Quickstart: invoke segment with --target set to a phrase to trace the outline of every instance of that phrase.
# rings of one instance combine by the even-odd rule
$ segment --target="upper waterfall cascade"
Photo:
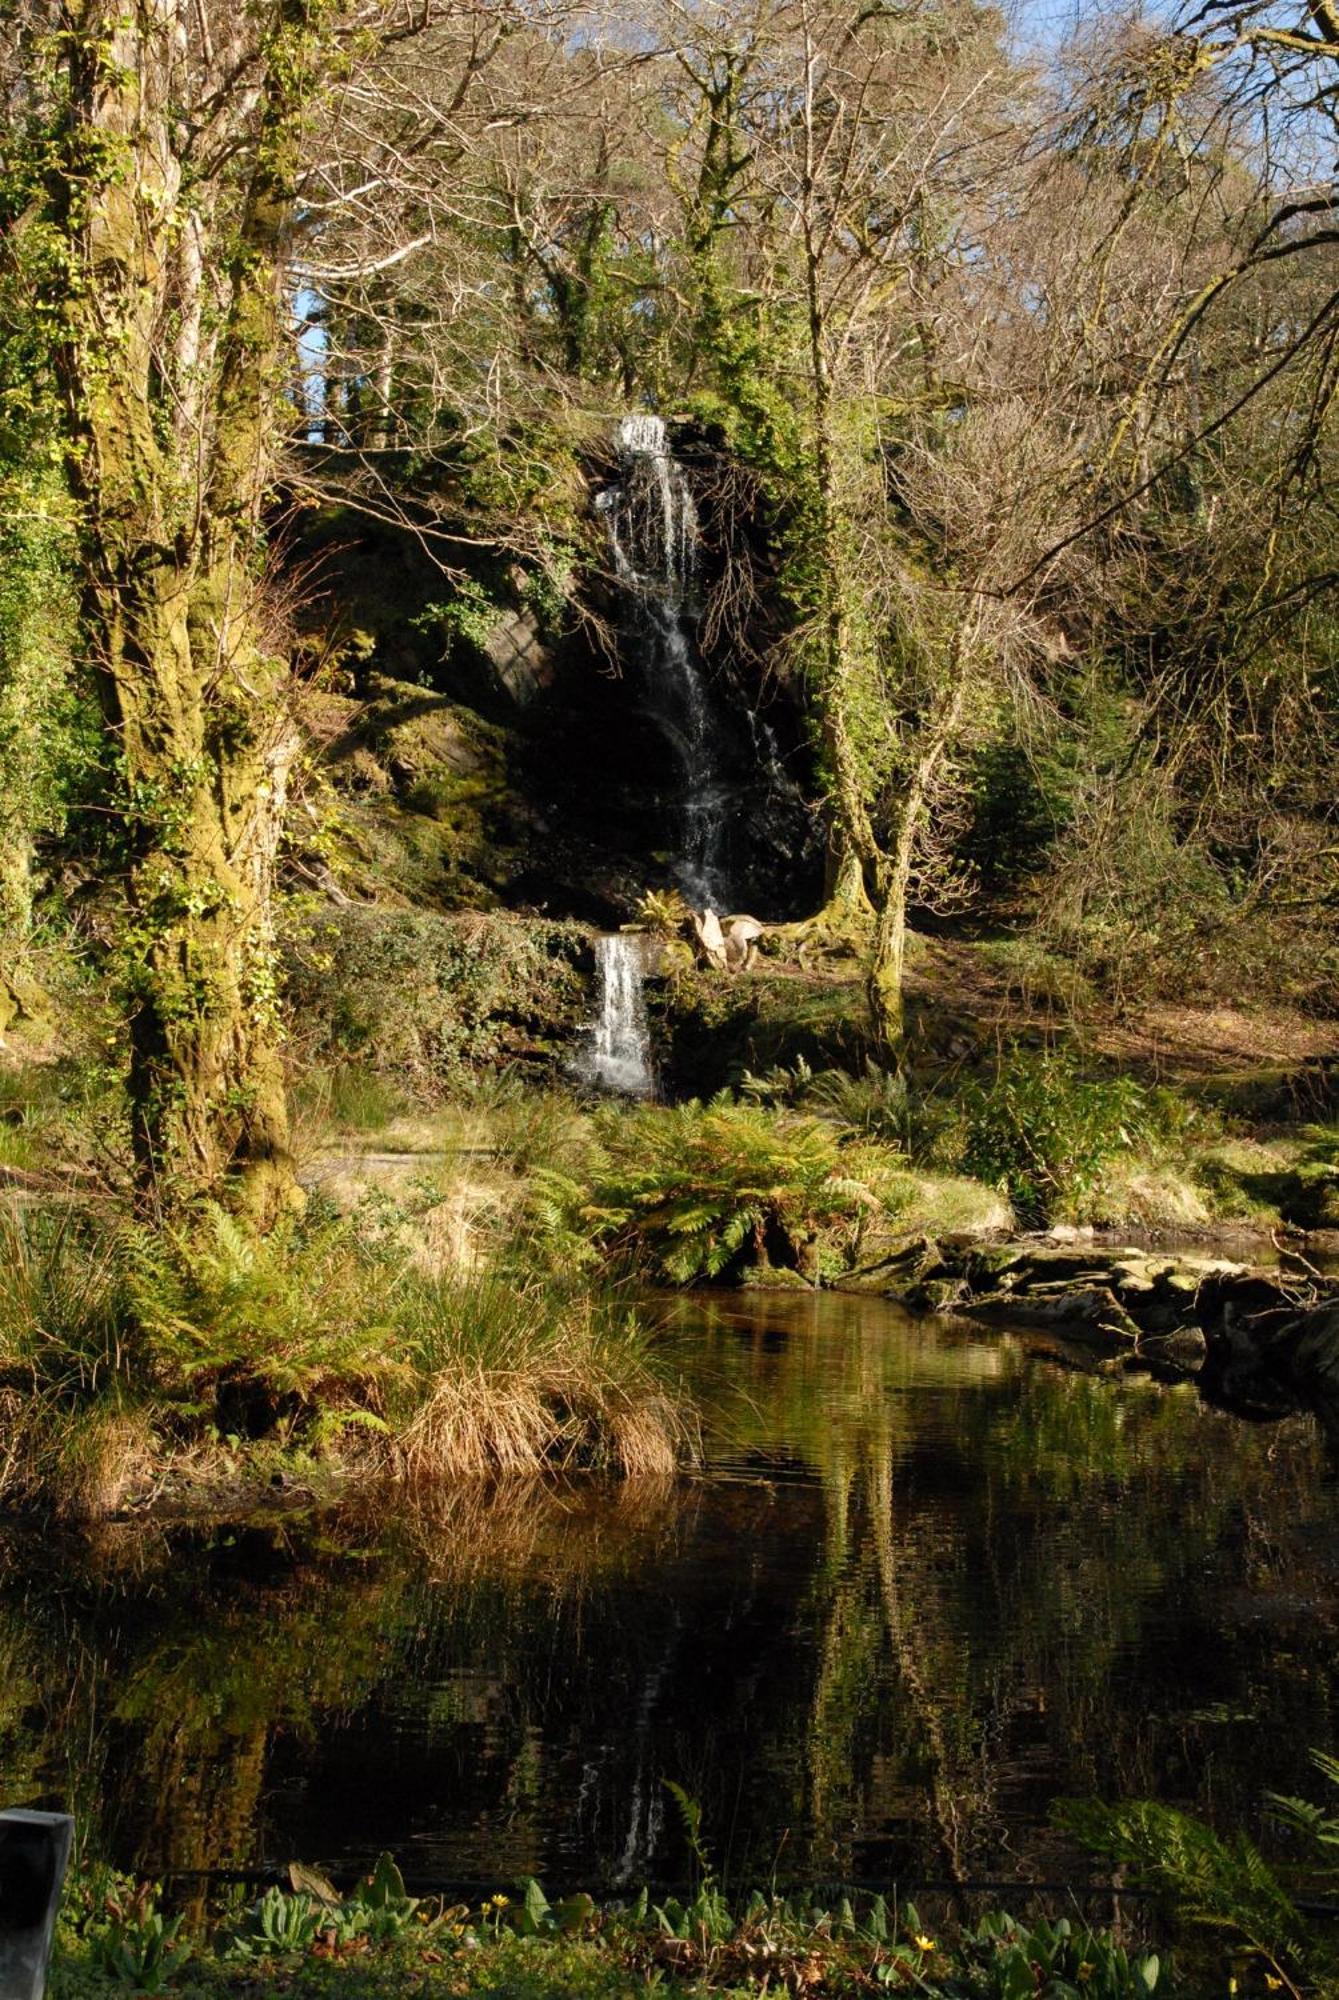
[[[674,750],[681,771],[680,820],[675,868],[680,888],[697,907],[722,907],[728,899],[723,856],[730,793],[720,761],[717,723],[707,678],[697,654],[693,630],[700,558],[699,521],[688,476],[673,455],[664,420],[647,412],[625,416],[616,433],[622,476],[596,500],[604,518],[615,573],[628,599],[631,640],[646,687],[646,709]]]

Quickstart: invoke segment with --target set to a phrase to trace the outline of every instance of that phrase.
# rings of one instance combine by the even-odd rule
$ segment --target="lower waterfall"
[[[588,1043],[576,1062],[577,1075],[594,1087],[636,1097],[649,1097],[654,1088],[643,985],[645,938],[637,933],[601,935],[594,940],[597,980],[597,1014],[589,1033]]]

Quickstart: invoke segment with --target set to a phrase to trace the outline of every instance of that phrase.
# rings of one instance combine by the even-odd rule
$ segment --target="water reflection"
[[[388,1524],[371,1513],[215,1530],[119,1527],[76,1542],[13,1532],[0,1543],[0,1789],[5,1803],[45,1795],[71,1802],[103,1851],[149,1872],[310,1859],[350,1868],[389,1846],[423,1882],[503,1880],[527,1872],[600,1887],[680,1873],[685,1856],[661,1780],[671,1776],[702,1802],[709,1843],[735,1877],[953,1878],[1069,1867],[1046,1822],[1056,1792],[1153,1793],[1231,1819],[1254,1817],[1264,1788],[1307,1790],[1307,1746],[1339,1748],[1339,1501],[1308,1419],[1248,1427],[1182,1389],[1096,1378],[1031,1356],[1022,1340],[903,1318],[878,1302],[792,1297],[676,1300],[667,1310],[710,1416],[713,1462],[699,1481],[621,1494],[593,1485],[444,1499],[432,1514]]]

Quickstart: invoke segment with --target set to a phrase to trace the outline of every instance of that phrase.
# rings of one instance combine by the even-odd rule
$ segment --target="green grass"
[[[403,1215],[383,1201],[357,1217],[291,1222],[260,1240],[218,1208],[159,1233],[112,1208],[8,1206],[0,1214],[0,1499],[83,1519],[108,1514],[164,1482],[185,1492],[272,1471],[276,1452],[339,1476],[398,1481],[536,1472],[555,1466],[600,1466],[627,1476],[668,1473],[694,1450],[692,1427],[636,1316],[581,1282],[530,1274],[512,1251],[496,1276],[472,1279],[428,1269],[410,1253]]]

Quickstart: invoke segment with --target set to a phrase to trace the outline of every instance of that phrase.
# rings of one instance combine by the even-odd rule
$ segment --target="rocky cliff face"
[[[447,910],[475,907],[524,909],[606,926],[626,919],[645,890],[680,885],[695,831],[714,852],[694,880],[700,898],[781,918],[811,905],[821,883],[809,753],[798,708],[783,689],[709,639],[698,615],[691,482],[664,450],[609,456],[589,468],[589,562],[563,598],[518,562],[491,563],[466,551],[471,572],[446,578],[411,534],[332,511],[310,526],[302,560],[322,563],[324,596],[308,609],[311,652],[326,663],[305,715],[321,777],[308,800],[304,886],[333,885],[352,898]],[[663,523],[651,503],[664,502],[679,521],[676,573],[661,584],[640,543],[660,545]]]

